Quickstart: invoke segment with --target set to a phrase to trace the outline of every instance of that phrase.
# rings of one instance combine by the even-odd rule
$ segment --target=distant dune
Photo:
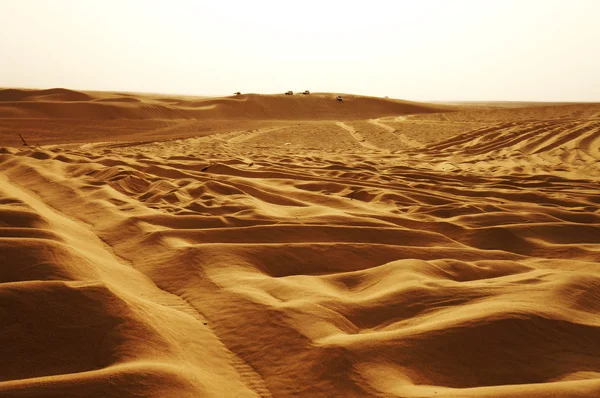
[[[54,89],[40,90],[6,89],[0,90],[0,102],[17,101],[29,101],[52,102],[90,101],[94,98],[82,92],[59,88]]]
[[[600,118],[600,104],[596,103],[582,103],[552,104],[540,103],[540,104],[510,108],[505,107],[488,109],[470,109],[463,107],[460,112],[448,113],[437,113],[411,116],[411,119],[420,120],[431,120],[461,122],[467,121],[486,122],[499,122],[532,121],[539,120],[543,121],[552,120],[561,120],[572,119],[576,120],[585,119],[595,119]]]
[[[256,95],[208,99],[113,93],[79,93],[63,90],[5,90],[0,123],[0,397],[348,397],[539,398],[600,397],[600,104],[569,104],[490,109],[459,108],[347,95],[340,104],[332,93],[306,96]],[[30,143],[23,147],[19,133]]]
[[[293,96],[248,94],[234,97],[169,100],[142,95],[130,96],[114,93],[91,92],[87,93],[62,89],[40,90],[28,90],[6,89],[0,91],[0,118],[32,118],[113,119],[242,119],[265,120],[342,120],[372,118],[395,115],[437,112],[453,110],[451,106],[429,104],[398,100],[352,95],[345,95],[342,103],[336,100],[337,94],[326,93],[298,94]]]
[[[375,97],[351,95],[343,95],[343,102],[336,101],[337,94],[327,93],[312,93],[308,95],[298,94],[292,96],[284,95],[268,95],[250,94],[219,99],[211,99],[194,102],[186,102],[181,104],[190,107],[207,107],[210,111],[211,117],[222,118],[249,118],[287,120],[346,120],[372,118],[395,115],[428,113],[453,110],[453,107]]]

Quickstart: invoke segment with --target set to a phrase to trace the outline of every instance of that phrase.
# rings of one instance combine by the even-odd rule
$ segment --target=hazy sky
[[[326,91],[384,96],[416,100],[489,100],[600,101],[600,0],[400,0],[392,1],[306,0],[300,1],[152,0],[0,0],[0,86],[136,91],[206,95],[228,95],[235,91],[265,93],[299,90]]]

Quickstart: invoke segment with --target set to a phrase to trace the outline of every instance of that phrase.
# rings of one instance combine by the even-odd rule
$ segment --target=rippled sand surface
[[[313,97],[251,96],[220,99],[159,98],[130,94],[5,90],[0,103],[0,370],[0,396],[213,397],[594,397],[600,395],[600,105],[590,104],[467,109],[349,96],[341,105],[331,93]],[[18,133],[30,144],[22,147]]]

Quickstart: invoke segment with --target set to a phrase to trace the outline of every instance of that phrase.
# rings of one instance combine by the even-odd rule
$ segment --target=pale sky
[[[317,0],[290,1],[282,0],[196,0],[0,0],[0,87],[64,88],[206,95],[229,95],[235,91],[261,93],[309,90],[383,96],[413,100],[516,100],[539,101],[600,101],[600,0]]]

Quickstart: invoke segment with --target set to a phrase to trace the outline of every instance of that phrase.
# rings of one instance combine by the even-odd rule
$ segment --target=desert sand
[[[430,104],[345,94],[341,103],[333,92],[291,96],[250,94],[223,98],[183,97],[128,93],[4,89],[0,93],[0,397],[290,397],[600,397],[600,104]]]

